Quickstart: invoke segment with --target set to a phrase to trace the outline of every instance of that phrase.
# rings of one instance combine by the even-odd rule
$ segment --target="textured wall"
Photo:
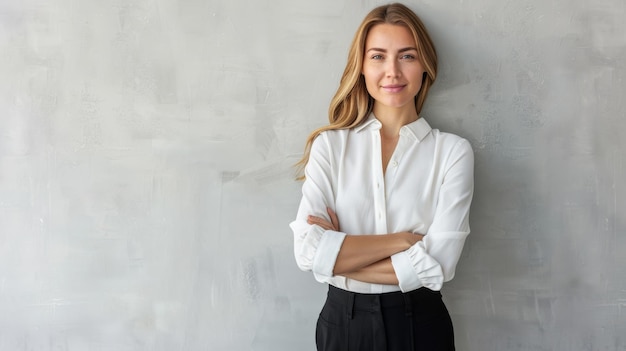
[[[0,351],[45,350],[312,350],[314,323],[326,289],[295,267],[289,223],[296,214],[300,184],[294,181],[291,166],[300,155],[307,132],[325,123],[327,105],[342,71],[350,39],[364,14],[380,1],[80,0],[1,0],[0,5]],[[440,52],[440,74],[424,113],[434,126],[470,139],[476,151],[476,193],[472,215],[472,229],[455,280],[443,288],[455,324],[458,350],[626,350],[626,168],[626,81],[626,6],[623,0],[425,1],[411,3],[427,24]]]

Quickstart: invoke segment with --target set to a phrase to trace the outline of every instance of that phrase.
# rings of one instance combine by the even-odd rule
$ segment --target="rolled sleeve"
[[[407,250],[391,256],[393,266],[396,273],[401,291],[406,292],[411,291],[423,286],[436,291],[441,289],[443,282],[443,277],[441,265],[426,253],[423,243],[419,242]]]
[[[323,234],[313,260],[312,270],[316,279],[321,282],[325,282],[329,279],[333,277],[333,272],[338,254],[346,234],[341,232],[326,230]]]
[[[304,271],[312,271],[318,281],[325,282],[333,276],[333,271],[336,259],[346,234],[341,232],[326,230],[317,225],[310,225],[298,221],[294,221],[289,225],[295,233],[301,232],[305,235],[296,236],[296,242],[294,246],[294,254],[299,268]]]

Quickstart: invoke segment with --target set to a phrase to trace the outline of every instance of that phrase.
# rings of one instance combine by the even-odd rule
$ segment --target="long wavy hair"
[[[329,112],[329,124],[313,131],[307,138],[303,157],[296,165],[298,172],[298,180],[303,180],[305,176],[303,171],[309,159],[312,143],[319,134],[327,130],[347,129],[355,127],[362,123],[373,110],[374,100],[368,93],[362,71],[366,38],[371,28],[379,24],[390,24],[403,26],[409,29],[415,40],[419,59],[425,70],[424,77],[420,90],[414,99],[418,116],[421,111],[429,90],[435,80],[437,72],[437,54],[431,39],[423,23],[415,13],[403,4],[394,3],[375,8],[366,16],[357,31],[351,45],[346,65],[338,88],[330,103]]]

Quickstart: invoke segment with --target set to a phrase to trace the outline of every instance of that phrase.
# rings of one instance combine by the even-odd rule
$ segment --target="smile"
[[[397,93],[403,90],[406,86],[407,85],[384,85],[386,86],[382,86],[382,89],[387,92],[392,93]]]

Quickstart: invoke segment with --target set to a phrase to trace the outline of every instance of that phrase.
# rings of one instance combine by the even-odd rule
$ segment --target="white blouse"
[[[443,283],[452,279],[466,238],[470,231],[468,218],[473,192],[473,152],[469,142],[455,135],[432,129],[425,119],[421,118],[401,128],[399,140],[384,175],[382,168],[380,128],[381,124],[372,114],[366,121],[352,129],[328,131],[319,135],[313,143],[302,189],[303,194],[296,219],[289,224],[294,234],[294,252],[299,269],[313,272],[316,279],[346,290],[362,293],[381,293],[401,290],[405,292],[424,286],[433,290],[440,290]],[[392,264],[400,285],[371,284],[332,274],[339,250],[346,235],[395,233],[409,231],[426,235],[423,239],[407,250],[393,255]],[[327,206],[337,212],[341,232],[327,230],[307,223],[307,216],[312,215],[328,219]]]

